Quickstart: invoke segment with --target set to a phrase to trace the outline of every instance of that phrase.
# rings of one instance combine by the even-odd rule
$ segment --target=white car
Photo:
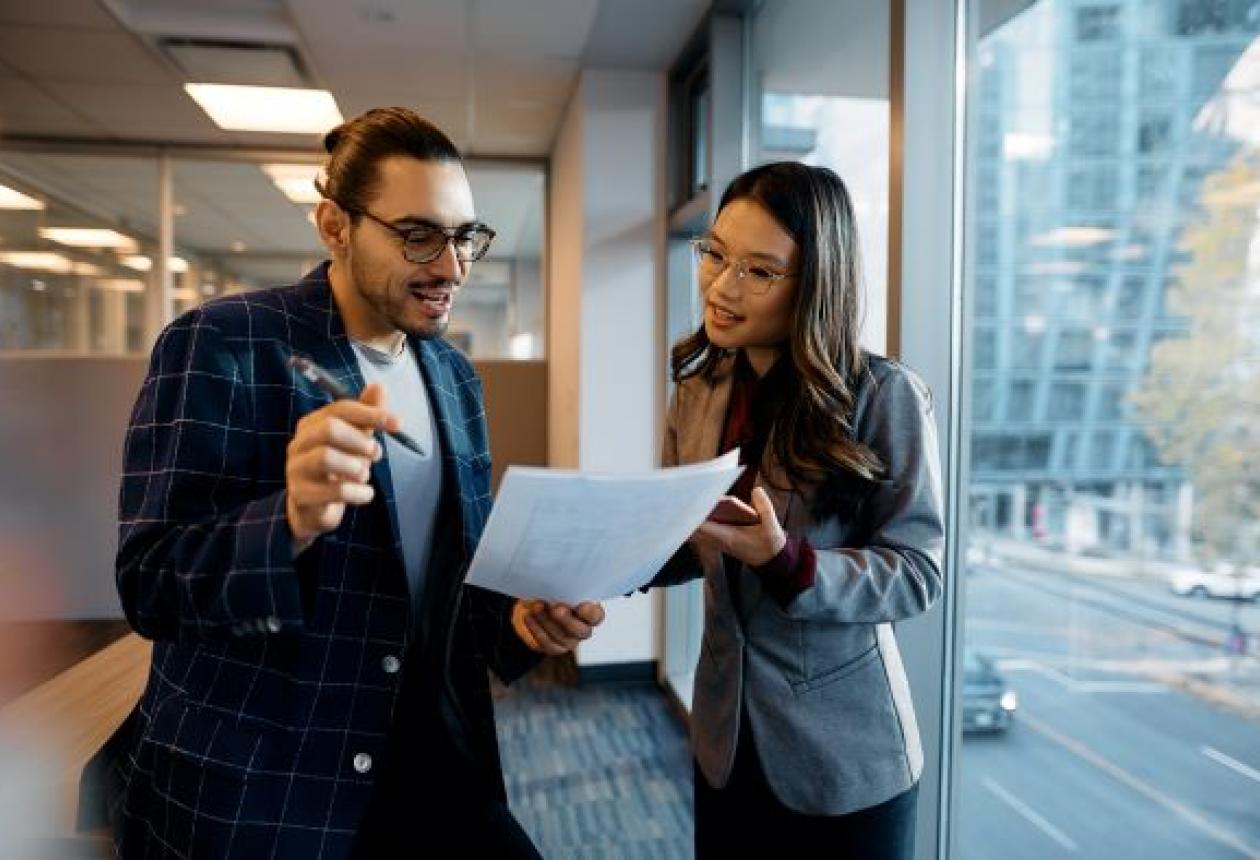
[[[1170,576],[1171,591],[1184,596],[1211,597],[1256,600],[1260,600],[1260,573],[1253,568],[1247,568],[1237,571],[1224,567],[1219,567],[1211,571],[1188,569],[1178,571]]]

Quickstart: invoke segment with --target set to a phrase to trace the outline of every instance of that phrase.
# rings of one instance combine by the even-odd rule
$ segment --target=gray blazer
[[[805,814],[836,815],[870,807],[909,789],[921,775],[923,756],[910,695],[892,624],[926,611],[941,594],[944,532],[939,459],[929,393],[924,384],[904,365],[869,355],[869,368],[858,387],[853,425],[855,437],[873,449],[887,466],[881,482],[861,487],[817,518],[811,513],[819,487],[789,486],[768,442],[757,483],[767,490],[787,534],[807,537],[817,554],[816,581],[785,608],[762,590],[757,573],[741,568],[740,605],[735,604],[718,552],[685,544],[652,584],[667,585],[704,577],[705,624],[694,689],[691,741],[700,767],[711,786],[725,786],[733,764],[742,713],[747,715],[769,786],[785,805]],[[662,459],[665,465],[703,461],[717,455],[731,389],[733,360],[727,359],[710,380],[692,376],[677,387],[669,408]]]

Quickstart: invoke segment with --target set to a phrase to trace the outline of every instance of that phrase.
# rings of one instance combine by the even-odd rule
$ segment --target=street
[[[991,565],[975,568],[967,575],[965,633],[968,646],[991,657],[1021,701],[1012,729],[1002,735],[965,737],[962,747],[959,852],[965,858],[1140,857],[1144,860],[1260,857],[1260,656],[1260,606],[1174,596],[1158,581],[1025,571]],[[1247,632],[1251,647],[1246,656],[1226,653],[1225,643],[1235,619]]]

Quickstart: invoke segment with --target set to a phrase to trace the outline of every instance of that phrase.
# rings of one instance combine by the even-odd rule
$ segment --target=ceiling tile
[[[475,92],[479,107],[484,102],[525,102],[561,104],[568,102],[578,74],[578,63],[567,61],[536,59],[523,60],[499,56],[487,56],[478,61],[475,72]]]
[[[98,0],[59,0],[49,3],[26,0],[0,0],[0,24],[22,24],[106,30],[116,30],[119,24]]]
[[[0,134],[57,135],[80,137],[99,136],[106,133],[102,126],[70,109],[28,80],[17,78],[2,78],[0,82]]]
[[[461,51],[466,43],[468,5],[462,0],[357,0],[353,3],[342,0],[289,0],[286,4],[292,21],[307,44],[339,43],[357,47],[366,60],[374,53],[384,53],[386,48],[403,48],[414,57],[430,49]]]
[[[467,94],[468,71],[471,61],[465,55],[428,53],[422,57],[406,52],[392,51],[366,52],[354,46],[338,45],[315,45],[307,53],[320,77],[336,96],[345,91],[383,90],[393,92],[400,91],[444,99],[464,99]]]
[[[54,94],[73,109],[88,116],[119,138],[184,142],[223,143],[227,138],[179,87],[172,85],[147,86],[50,81],[47,86]]]
[[[564,105],[539,106],[510,102],[488,102],[478,106],[478,115],[472,151],[482,155],[494,154],[544,156],[548,154]]]
[[[473,7],[475,11],[474,40],[478,53],[513,53],[519,56],[576,60],[582,56],[600,4],[599,0],[532,0],[526,3],[515,0],[479,0]]]
[[[150,54],[149,49],[135,37],[127,34],[56,28],[37,28],[17,26],[0,27],[0,54],[8,64],[32,78],[87,81],[98,83],[138,83],[151,85],[176,80],[170,71]]]

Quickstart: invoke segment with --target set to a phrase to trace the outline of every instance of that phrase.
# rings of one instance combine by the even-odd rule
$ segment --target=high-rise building
[[[1182,468],[1160,462],[1128,397],[1142,382],[1153,345],[1164,338],[1184,336],[1188,323],[1167,308],[1166,293],[1186,255],[1179,245],[1185,226],[1199,216],[1203,179],[1224,166],[1237,146],[1229,137],[1205,132],[1196,120],[1260,28],[1260,4],[1238,0],[1121,0],[1114,2],[1043,0],[981,38],[970,139],[969,260],[973,328],[968,346],[972,379],[971,517],[974,526],[1076,550],[1181,557],[1188,555],[1192,493]]]

